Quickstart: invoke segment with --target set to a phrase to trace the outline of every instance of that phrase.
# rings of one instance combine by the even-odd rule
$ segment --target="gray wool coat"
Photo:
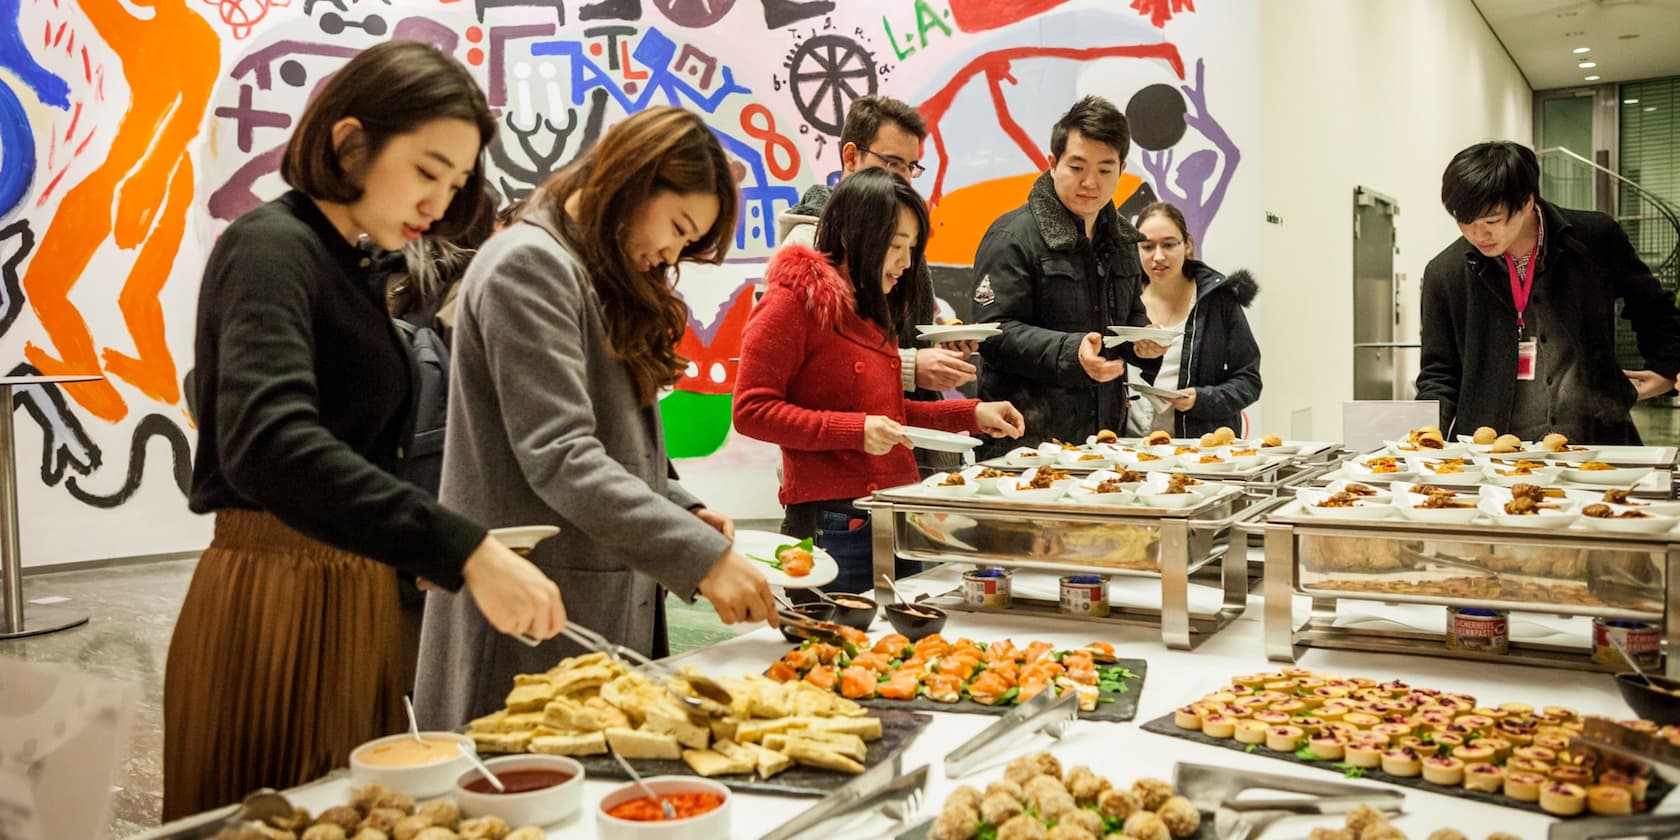
[[[448,420],[440,498],[445,505],[488,527],[553,524],[562,532],[537,546],[530,559],[559,584],[569,619],[650,655],[664,644],[661,587],[691,601],[700,581],[731,544],[687,509],[700,503],[670,479],[658,409],[640,405],[626,367],[609,357],[599,300],[583,266],[543,220],[518,223],[491,239],[475,258],[462,283],[452,354]],[[421,724],[429,728],[452,728],[501,708],[516,674],[544,671],[581,649],[562,636],[533,648],[495,631],[464,588],[460,593],[432,592],[427,595],[415,695]]]

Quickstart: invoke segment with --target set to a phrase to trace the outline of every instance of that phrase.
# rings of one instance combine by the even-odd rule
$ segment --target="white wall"
[[[1287,434],[1292,413],[1310,407],[1315,439],[1341,440],[1342,402],[1352,398],[1352,193],[1362,185],[1398,199],[1396,272],[1403,274],[1401,323],[1395,341],[1416,341],[1419,284],[1425,263],[1458,236],[1455,224],[1439,204],[1440,175],[1453,154],[1470,144],[1491,139],[1532,140],[1532,91],[1469,0],[1267,0],[1262,7],[1262,203],[1282,224],[1263,224],[1260,333],[1264,358],[1262,410],[1270,427]]]

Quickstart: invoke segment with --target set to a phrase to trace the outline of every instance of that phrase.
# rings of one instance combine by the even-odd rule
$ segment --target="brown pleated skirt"
[[[262,512],[227,510],[216,513],[213,542],[201,557],[174,630],[166,666],[164,694],[164,821],[168,821],[235,802],[263,786],[282,789],[314,779],[347,763],[349,753],[359,743],[404,729],[400,649],[400,613],[396,573],[390,566],[319,543]]]

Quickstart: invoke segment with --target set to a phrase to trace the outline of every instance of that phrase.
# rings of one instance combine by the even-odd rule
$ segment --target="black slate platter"
[[[1141,659],[1118,659],[1114,665],[1098,665],[1099,669],[1117,667],[1125,668],[1137,676],[1122,681],[1127,690],[1121,693],[1102,691],[1094,711],[1080,711],[1080,720],[1115,722],[1129,721],[1135,718],[1146,675],[1147,663]],[[911,701],[876,698],[854,701],[867,708],[885,710],[904,710],[1001,716],[1012,709],[1014,705],[987,705],[964,699],[954,703],[938,703],[922,695]]]
[[[1374,768],[1366,770],[1361,778],[1484,803],[1526,811],[1549,817],[1556,816],[1541,809],[1537,803],[1524,802],[1502,795],[1451,787],[1430,783],[1419,777],[1394,776]],[[1144,731],[1246,753],[1249,747],[1232,739],[1215,739],[1198,732],[1181,729],[1174,724],[1173,715],[1169,714],[1141,725]],[[1268,750],[1262,745],[1252,752],[1273,759],[1316,768],[1342,776],[1344,771],[1330,766],[1336,762],[1304,760],[1292,753],[1284,753]],[[1658,776],[1652,775],[1648,787],[1645,802],[1636,806],[1636,814],[1653,808],[1675,787]]]
[[[1201,816],[1201,822],[1197,833],[1177,840],[1217,840],[1217,834],[1215,829],[1214,816],[1212,812],[1202,811]],[[896,836],[893,840],[925,840],[929,837],[933,824],[932,820],[915,826]],[[1108,837],[1121,838],[1120,834],[1112,834]],[[936,820],[938,815],[936,811],[933,815]]]
[[[825,796],[849,782],[854,777],[844,773],[796,764],[770,779],[761,779],[755,774],[723,775],[708,777],[736,791],[793,796]],[[930,715],[895,709],[871,710],[871,715],[882,719],[883,734],[879,740],[868,742],[864,766],[871,768],[903,752],[932,720]],[[640,776],[698,776],[685,762],[678,760],[633,759],[629,762]],[[588,777],[628,780],[628,776],[611,755],[573,757],[582,764]]]

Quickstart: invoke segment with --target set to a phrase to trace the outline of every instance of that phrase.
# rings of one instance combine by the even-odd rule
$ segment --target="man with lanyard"
[[[1533,442],[1555,431],[1580,444],[1637,444],[1640,440],[1629,413],[1634,402],[1673,391],[1680,364],[1680,316],[1671,293],[1662,289],[1615,220],[1601,213],[1564,209],[1538,198],[1539,166],[1534,151],[1511,141],[1480,143],[1456,154],[1443,174],[1442,201],[1464,235],[1429,262],[1423,277],[1421,313],[1422,353],[1417,398],[1440,402],[1440,426],[1449,438],[1485,426]],[[1618,301],[1636,336],[1645,367],[1626,371],[1617,361],[1615,335]]]
[[[1113,198],[1130,144],[1127,120],[1109,101],[1091,95],[1079,101],[1052,127],[1050,168],[1033,183],[1026,204],[1005,214],[991,225],[978,247],[974,265],[976,318],[1001,325],[1001,333],[982,343],[983,368],[979,390],[982,400],[1010,400],[1024,415],[1028,431],[1039,439],[1082,444],[1099,430],[1123,431],[1128,405],[1124,375],[1128,360],[1153,374],[1167,348],[1148,339],[1107,347],[1108,326],[1149,326],[1148,315],[1141,298],[1143,274],[1136,243],[1145,238],[1115,210]],[[989,441],[982,446],[982,457],[992,457],[1018,443]]]
[[[924,172],[918,158],[927,132],[924,119],[912,106],[890,97],[869,95],[856,98],[849,107],[840,138],[841,180],[864,169],[883,168],[909,181]],[[976,368],[966,360],[978,346],[977,341],[955,342],[930,346],[918,343],[914,329],[898,336],[903,390],[913,399],[931,401],[974,380]],[[832,189],[824,184],[808,188],[799,203],[777,216],[778,243],[813,246],[816,225]],[[911,302],[913,324],[934,324],[935,304],[931,275],[924,261],[921,273],[909,281],[914,284]],[[923,475],[960,466],[960,458],[951,453],[917,449],[916,456]]]

